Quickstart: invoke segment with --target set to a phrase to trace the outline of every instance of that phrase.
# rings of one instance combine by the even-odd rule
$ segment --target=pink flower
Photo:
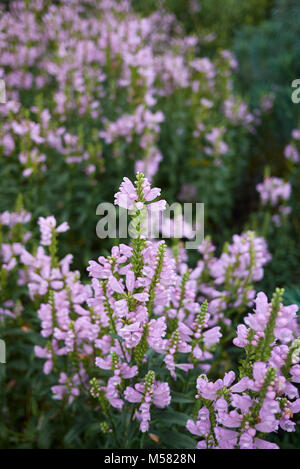
[[[233,344],[239,347],[243,347],[244,348],[248,343],[248,331],[245,325],[241,324],[237,326],[237,337],[233,339]]]
[[[123,327],[118,331],[119,335],[123,338],[126,344],[126,347],[131,348],[129,349],[136,347],[138,343],[139,343],[142,336],[143,330],[140,324],[140,322],[135,322],[135,323],[128,325],[126,325]]]
[[[193,434],[199,436],[204,436],[209,433],[211,425],[210,422],[208,409],[204,406],[205,407],[202,407],[198,413],[197,420],[195,423],[193,420],[188,420],[186,424],[186,428]]]
[[[115,205],[119,205],[120,207],[128,209],[132,209],[134,206],[135,201],[138,200],[138,196],[135,188],[131,181],[126,177],[124,177],[119,192],[115,194]]]
[[[139,391],[136,390],[130,386],[127,386],[124,392],[124,396],[126,400],[130,402],[135,403],[141,402],[141,401],[143,397],[143,393]]]
[[[199,395],[206,399],[211,400],[215,400],[217,395],[217,391],[221,389],[223,387],[223,383],[221,379],[219,379],[215,382],[210,382],[205,379],[206,378],[199,377],[197,380],[197,388]]]
[[[120,293],[120,294],[124,293],[124,288],[120,283],[114,276],[110,276],[108,280],[108,286],[113,292]]]
[[[155,381],[154,384],[152,401],[157,407],[161,408],[165,407],[169,405],[171,401],[171,397],[170,390],[168,383],[165,382]]]
[[[41,244],[46,246],[51,244],[51,240],[53,235],[54,230],[58,233],[67,231],[69,229],[69,225],[65,222],[64,222],[56,228],[56,221],[54,217],[50,216],[46,218],[41,217],[38,219],[38,223],[40,227],[41,235]]]
[[[298,364],[291,367],[290,371],[291,377],[292,375],[291,381],[296,383],[300,383],[300,365]]]
[[[274,444],[276,443],[271,443],[267,441],[257,438],[255,438],[254,441],[255,447],[258,449],[279,449],[278,445]]]
[[[219,342],[219,340],[222,335],[220,331],[220,327],[218,326],[204,332],[203,334],[204,342],[205,347],[209,349],[210,348],[214,345]]]

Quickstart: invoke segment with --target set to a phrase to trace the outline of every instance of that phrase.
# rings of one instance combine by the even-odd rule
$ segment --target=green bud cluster
[[[141,363],[143,360],[147,350],[148,346],[147,340],[148,334],[148,324],[145,324],[143,329],[143,333],[141,339],[139,343],[135,348],[133,353],[134,359],[137,363]]]
[[[100,421],[100,425],[99,423],[101,433],[103,433],[105,435],[109,433],[110,433],[110,428],[107,422],[105,421],[101,422]]]
[[[284,293],[284,289],[277,288],[274,292],[271,305],[272,305],[271,310],[271,314],[267,325],[265,331],[265,336],[261,346],[261,360],[266,361],[270,358],[271,350],[270,346],[273,342],[275,338],[274,335],[274,330],[278,313],[282,304],[282,298]]]
[[[155,293],[155,289],[157,285],[159,282],[163,266],[163,263],[166,249],[166,245],[163,243],[159,245],[158,249],[157,260],[157,264],[152,281],[151,282],[149,290],[149,302],[148,300],[147,307],[149,316],[150,316],[152,312]]]

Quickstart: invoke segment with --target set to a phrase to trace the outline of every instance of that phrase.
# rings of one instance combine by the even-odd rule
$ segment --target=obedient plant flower
[[[1,145],[4,155],[20,167],[20,175],[30,182],[47,173],[59,158],[67,166],[78,167],[94,186],[99,175],[118,159],[131,161],[132,155],[139,155],[134,162],[135,171],[141,171],[151,180],[156,173],[163,158],[160,141],[163,124],[173,107],[168,105],[178,94],[183,98],[180,105],[183,113],[193,109],[190,125],[189,143],[196,149],[201,145],[204,154],[215,165],[225,165],[228,169],[227,160],[222,158],[229,148],[228,130],[238,128],[237,137],[245,127],[252,132],[258,119],[249,111],[248,105],[232,92],[232,75],[238,63],[229,50],[220,51],[214,60],[199,55],[199,37],[186,36],[175,16],[163,10],[141,18],[127,0],[104,0],[97,2],[64,1],[54,6],[41,1],[31,1],[30,9],[25,1],[20,0],[17,5],[1,14],[0,28],[3,45],[0,55],[1,67],[1,78],[5,77],[7,88],[7,104],[0,107],[0,112],[4,119],[0,132]],[[222,128],[212,127],[212,113],[216,116],[222,115]],[[89,119],[90,126],[83,126],[81,119]],[[215,35],[207,35],[203,40],[212,40]],[[184,134],[183,128],[177,127],[178,135]],[[29,92],[32,97],[27,105],[26,97]],[[198,106],[191,106],[185,95]]]
[[[268,207],[272,214],[272,220],[276,226],[281,226],[283,219],[289,215],[291,211],[291,207],[287,205],[287,201],[290,199],[291,193],[291,187],[290,183],[283,180],[279,178],[273,177],[266,177],[263,182],[257,185],[257,191],[259,192],[261,199],[261,203],[263,207]]]
[[[280,201],[285,201],[289,199],[291,192],[291,188],[290,184],[283,181],[282,179],[273,177],[271,178],[269,177],[264,180],[264,182],[257,185],[257,190],[260,194],[263,205],[269,203],[273,206],[277,206]]]
[[[290,144],[286,146],[284,151],[284,155],[287,159],[292,161],[294,163],[298,163],[300,159],[299,154],[297,149],[294,145]]]
[[[182,187],[179,196],[182,201],[197,200],[203,180],[206,197],[221,185],[223,195],[232,192],[233,168],[239,163],[239,153],[233,143],[246,131],[252,133],[260,121],[260,111],[251,113],[248,106],[233,90],[233,72],[239,64],[230,52],[224,49],[211,58],[199,56],[199,44],[215,40],[214,33],[202,37],[186,36],[175,16],[163,10],[143,18],[134,11],[129,0],[70,1],[52,2],[19,0],[6,9],[0,7],[0,77],[6,79],[7,103],[1,106],[0,147],[6,174],[19,174],[30,199],[57,167],[62,176],[76,180],[79,169],[88,188],[96,186],[103,173],[109,176],[111,170],[123,175],[125,166],[138,172],[135,182],[124,178],[114,203],[130,212],[132,243],[115,245],[109,254],[88,262],[89,283],[83,282],[78,271],[72,270],[72,254],[59,258],[57,244],[69,226],[44,213],[37,221],[42,236],[39,243],[25,227],[32,217],[21,205],[13,211],[0,213],[0,323],[20,332],[37,326],[26,322],[35,314],[40,321],[41,344],[34,347],[36,356],[44,362],[43,372],[51,377],[53,397],[68,406],[81,396],[99,417],[102,433],[125,434],[122,418],[134,429],[147,432],[156,425],[157,417],[169,428],[166,407],[184,408],[198,375],[195,414],[187,423],[188,430],[201,438],[197,447],[240,448],[274,448],[276,444],[268,442],[268,435],[279,430],[294,431],[293,415],[299,411],[299,332],[295,305],[284,306],[278,291],[270,304],[264,292],[256,295],[255,283],[262,279],[265,267],[271,258],[265,240],[250,231],[232,237],[219,256],[209,237],[199,247],[199,259],[190,267],[186,250],[178,243],[154,242],[148,232],[149,219],[156,221],[165,207],[158,188],[151,188],[150,184],[165,156],[176,163],[178,149],[188,146],[189,150],[180,163]],[[274,222],[278,227],[289,213],[290,184],[279,178],[266,178],[258,187],[263,208],[271,213]],[[284,151],[287,169],[298,169],[300,130],[293,129],[291,141]],[[221,371],[234,358],[227,354],[226,343],[232,341],[234,328],[236,352],[246,352],[238,373]],[[262,112],[271,108],[273,97],[263,96],[261,104]],[[198,2],[190,1],[187,6],[193,13],[199,10]],[[171,223],[169,233],[175,234],[179,217]],[[184,237],[189,237],[191,227],[184,225]],[[165,132],[170,138],[167,149],[163,143]],[[91,403],[89,391],[98,402]],[[168,226],[162,226],[162,233],[168,233]]]
[[[169,383],[164,380],[166,375],[175,380],[179,372],[187,373],[197,367],[206,372],[209,368],[207,361],[212,358],[212,351],[221,338],[220,326],[209,328],[209,316],[207,302],[200,304],[197,299],[198,290],[196,281],[187,267],[181,273],[177,272],[175,260],[164,241],[156,242],[147,240],[138,217],[143,208],[150,212],[164,209],[165,201],[157,200],[161,189],[152,188],[143,174],[139,173],[134,184],[126,177],[115,197],[115,203],[128,208],[132,218],[136,220],[136,236],[129,246],[121,244],[112,248],[111,255],[106,258],[100,256],[97,262],[91,260],[87,271],[92,278],[91,287],[82,285],[77,274],[69,270],[70,258],[58,262],[51,237],[48,256],[40,246],[35,257],[23,251],[23,257],[28,269],[32,295],[41,295],[48,300],[41,303],[38,313],[41,320],[42,334],[48,341],[45,348],[36,347],[37,356],[47,359],[44,370],[48,374],[61,357],[69,357],[74,372],[62,370],[63,374],[54,390],[57,399],[66,398],[73,400],[79,392],[86,392],[86,377],[90,372],[89,360],[93,360],[101,375],[101,370],[109,371],[110,375],[106,380],[93,381],[93,394],[101,397],[102,407],[109,406],[123,412],[125,407],[136,402],[134,413],[142,431],[148,431],[151,414],[151,406],[164,407],[169,406],[171,398]],[[160,373],[156,371],[154,376],[147,358],[150,352],[153,356],[154,363],[161,357],[165,368],[161,372],[164,379],[160,379]],[[82,368],[82,378],[78,384],[78,362]],[[49,239],[55,228],[56,222],[52,220]],[[46,229],[41,223],[42,237],[44,241]]]
[[[69,228],[68,224],[65,222],[60,225],[56,228],[56,221],[54,217],[50,216],[46,218],[41,217],[39,218],[38,223],[40,227],[41,233],[41,244],[45,246],[47,246],[51,245],[52,237],[56,235],[55,234],[64,232],[68,230]]]
[[[160,189],[152,188],[143,174],[138,173],[134,183],[125,178],[115,198],[117,204],[126,206],[135,223],[136,235],[129,245],[123,244],[113,247],[109,256],[90,261],[88,271],[92,282],[86,285],[81,282],[79,273],[71,270],[72,255],[59,260],[57,252],[57,234],[67,230],[67,224],[57,225],[55,218],[38,219],[41,232],[41,244],[32,254],[25,245],[26,232],[20,231],[20,216],[13,224],[10,214],[3,216],[9,232],[7,246],[2,247],[2,259],[9,261],[10,252],[14,252],[14,264],[8,272],[10,276],[18,269],[19,283],[28,286],[28,292],[38,306],[37,314],[41,321],[41,335],[46,341],[45,346],[35,346],[35,356],[44,360],[44,374],[57,375],[57,384],[51,387],[54,398],[70,404],[80,395],[87,397],[89,390],[98,401],[102,429],[106,432],[115,432],[112,421],[118,413],[129,413],[142,432],[150,432],[154,408],[163,409],[173,405],[172,390],[183,378],[198,375],[194,418],[187,421],[186,428],[200,439],[197,448],[276,448],[276,444],[268,442],[267,435],[278,430],[293,431],[295,426],[292,417],[300,408],[296,384],[300,382],[298,309],[296,305],[283,306],[282,291],[277,290],[270,304],[264,292],[259,292],[254,301],[255,309],[246,315],[242,324],[237,324],[237,334],[233,341],[236,346],[245,350],[246,358],[241,361],[238,375],[232,371],[226,373],[224,377],[213,380],[206,375],[213,370],[213,351],[222,338],[222,329],[238,319],[233,313],[251,307],[255,293],[252,283],[262,278],[263,267],[270,257],[264,240],[249,232],[233,238],[233,243],[226,246],[220,258],[214,257],[215,249],[208,237],[198,249],[202,258],[194,269],[188,267],[186,253],[176,254],[164,242],[147,239],[142,224],[141,211],[161,210],[166,203],[159,200]],[[5,300],[0,314],[12,319],[21,305],[14,305]],[[1,286],[7,277],[1,273]]]
[[[139,409],[136,413],[136,417],[141,421],[140,428],[142,432],[148,431],[149,427],[150,415],[150,407],[153,402],[157,407],[162,408],[167,406],[170,404],[171,400],[169,385],[155,380],[155,373],[150,370],[145,378],[145,384],[136,384],[135,389],[129,386],[125,389],[124,394],[126,400],[133,403],[141,403]]]
[[[115,204],[127,209],[132,209],[136,206],[136,209],[141,210],[145,203],[149,211],[164,210],[166,203],[163,199],[156,203],[147,204],[147,202],[151,202],[159,196],[161,192],[161,190],[157,188],[151,188],[151,187],[147,179],[144,179],[142,183],[137,187],[135,188],[131,181],[127,178],[124,178],[123,182],[120,187],[120,191],[115,196]]]
[[[211,315],[210,325],[220,321],[225,324],[229,325],[233,316],[240,312],[244,311],[247,307],[252,305],[255,294],[254,283],[262,279],[264,271],[264,266],[270,261],[271,257],[267,248],[266,241],[262,238],[256,236],[254,232],[249,231],[241,235],[234,235],[232,244],[226,244],[219,259],[214,256],[215,248],[210,239],[206,238],[201,244],[198,249],[203,258],[198,263],[196,269],[192,272],[191,277],[197,279],[198,289],[201,300],[209,299],[209,311]]]
[[[300,130],[298,129],[293,129],[292,133],[291,134],[292,141],[285,147],[284,152],[284,156],[293,163],[295,164],[299,162],[300,160],[299,150]]]
[[[183,263],[178,274],[176,263],[164,242],[153,242],[145,238],[140,226],[130,246],[122,245],[113,248],[109,258],[100,257],[97,262],[91,261],[88,270],[92,280],[93,295],[87,290],[66,270],[64,275],[69,281],[60,291],[50,290],[50,302],[40,307],[44,336],[52,340],[45,349],[36,348],[37,355],[46,358],[45,372],[49,372],[58,356],[69,355],[75,371],[70,375],[63,374],[53,391],[58,399],[66,398],[71,402],[79,392],[85,392],[89,367],[80,369],[82,377],[79,382],[76,360],[96,354],[95,363],[98,369],[112,373],[105,379],[92,379],[92,393],[98,400],[105,415],[110,407],[124,413],[126,405],[133,406],[133,415],[140,423],[140,430],[145,433],[150,427],[152,406],[165,407],[172,404],[169,382],[159,379],[149,367],[148,357],[150,352],[161,356],[166,370],[175,381],[179,372],[188,373],[196,367],[208,372],[210,368],[211,351],[221,338],[220,326],[214,325],[221,316],[216,313],[213,321],[207,302],[198,303],[199,287],[198,282],[203,270],[210,271],[216,286],[226,283],[228,290],[223,307],[224,315],[233,295],[239,293],[237,288],[230,288],[232,278],[243,280],[250,266],[254,281],[262,277],[261,267],[269,257],[264,245],[249,234],[243,238],[236,237],[233,246],[227,247],[218,269],[213,247],[207,240],[200,248],[204,259],[193,272]],[[255,314],[249,314],[237,329],[238,335],[234,342],[239,347],[256,349],[255,361],[243,363],[238,381],[234,384],[235,375],[232,371],[213,383],[202,374],[197,381],[197,403],[203,402],[196,423],[188,420],[187,427],[192,433],[205,438],[197,447],[237,447],[246,448],[273,447],[258,434],[273,432],[279,427],[293,430],[293,424],[285,417],[297,409],[296,390],[285,375],[290,372],[294,380],[299,380],[294,346],[291,356],[289,345],[297,338],[296,306],[283,307],[276,296],[271,306],[261,292],[257,297]],[[135,184],[125,179],[115,200],[129,209],[134,218],[142,207],[151,207],[161,191],[152,188],[142,174],[138,174]],[[64,288],[76,295],[77,290],[86,292],[77,302],[64,293]],[[280,405],[276,392],[287,397],[280,417]],[[275,373],[279,366],[286,368],[285,374]],[[210,292],[209,288],[200,284],[200,292]],[[250,414],[253,407],[257,415],[256,421]],[[252,298],[246,295],[246,303]],[[265,423],[259,425],[259,419]]]
[[[156,353],[164,355],[164,362],[172,377],[176,380],[176,369],[187,371],[195,367],[189,357],[198,350],[198,356],[203,360],[211,357],[208,351],[218,342],[221,335],[219,327],[206,331],[208,318],[207,305],[202,310],[196,300],[196,282],[189,284],[190,293],[185,295],[189,272],[184,273],[182,279],[176,272],[176,264],[167,252],[165,242],[156,243],[146,240],[142,228],[138,227],[137,232],[138,236],[132,241],[131,247],[120,245],[119,250],[113,248],[111,258],[98,258],[99,265],[92,261],[88,270],[93,279],[93,286],[100,290],[103,304],[100,314],[105,316],[101,322],[110,326],[98,346],[104,357],[96,358],[96,364],[103,369],[110,369],[124,380],[124,385],[118,380],[118,400],[105,387],[105,395],[112,406],[123,409],[121,388],[126,401],[142,402],[135,416],[142,421],[141,426],[142,432],[148,428],[150,398],[146,392],[145,402],[138,394],[144,392],[143,382],[137,383],[134,388],[125,385],[126,379],[134,377],[138,380],[140,368],[145,366],[147,351],[151,349]],[[133,218],[145,206],[147,210],[160,210],[165,206],[165,201],[153,201],[161,194],[159,189],[151,189],[150,184],[142,174],[138,173],[135,185],[126,177],[116,196],[116,203],[131,210]],[[153,402],[157,406],[168,405],[169,398],[156,399],[158,390],[168,388],[166,382],[159,385],[154,381]],[[185,364],[177,360],[184,354],[188,355]],[[129,375],[124,374],[124,364],[133,371]],[[106,343],[111,343],[108,350]],[[114,340],[111,334],[117,335]],[[95,303],[89,300],[90,305]]]
[[[24,247],[32,237],[32,233],[26,228],[26,224],[31,220],[31,214],[24,210],[21,197],[18,197],[16,204],[16,212],[10,212],[6,211],[0,214],[0,320],[3,326],[7,318],[15,319],[20,317],[24,308],[19,287],[23,282],[23,272],[20,270],[22,265],[21,258]]]
[[[162,409],[172,405],[172,383],[177,382],[178,374],[188,374],[196,370],[202,372],[197,380],[197,388],[195,418],[187,421],[187,429],[200,438],[197,448],[276,448],[275,444],[267,441],[267,435],[280,429],[293,432],[295,424],[290,418],[300,410],[298,392],[293,383],[299,383],[299,330],[296,305],[282,306],[281,291],[276,292],[271,303],[261,291],[255,299],[255,310],[244,317],[244,323],[237,326],[236,346],[245,349],[246,357],[241,363],[238,376],[232,371],[225,374],[224,378],[213,381],[207,378],[213,356],[212,352],[222,336],[220,324],[226,326],[227,313],[240,305],[252,304],[253,281],[260,279],[269,256],[263,240],[250,233],[234,237],[233,245],[227,245],[219,260],[214,257],[214,246],[207,238],[198,249],[203,258],[193,270],[186,263],[186,256],[178,263],[164,241],[156,242],[146,239],[141,224],[137,223],[136,236],[129,246],[122,244],[113,248],[110,256],[89,262],[88,272],[92,279],[90,286],[81,283],[78,272],[70,271],[71,255],[61,260],[57,258],[56,235],[67,228],[66,224],[58,225],[53,217],[39,220],[41,232],[41,245],[33,255],[21,244],[16,250],[16,265],[20,266],[20,280],[28,284],[29,292],[40,304],[38,313],[46,346],[35,346],[36,356],[45,360],[44,374],[59,372],[57,385],[51,387],[55,398],[70,404],[80,395],[88,393],[90,381],[92,395],[98,400],[104,420],[101,425],[110,431],[113,412],[131,412],[134,419],[138,421],[140,431],[149,432],[151,424],[151,415],[155,407]],[[137,219],[142,208],[163,207],[157,199],[161,190],[152,187],[142,174],[138,174],[135,183],[125,179],[116,195],[116,203],[125,203],[132,217]],[[6,215],[7,224],[14,230],[16,225],[10,223],[11,216]],[[92,362],[99,371],[96,377]]]
[[[225,374],[224,378],[214,382],[209,380],[206,375],[201,375],[197,381],[197,398],[195,420],[187,420],[187,428],[191,433],[200,437],[197,448],[248,449],[275,449],[277,445],[266,440],[268,434],[275,432],[280,428],[286,431],[294,431],[295,423],[291,420],[294,414],[300,411],[300,401],[297,388],[291,382],[299,382],[299,327],[296,320],[296,313],[298,309],[297,305],[283,306],[282,301],[283,291],[278,289],[273,296],[271,304],[264,293],[258,293],[256,300],[256,308],[254,313],[247,316],[244,321],[248,328],[244,325],[238,325],[238,336],[233,340],[234,344],[245,349],[246,357],[241,363],[237,380],[234,371]],[[283,328],[288,331],[283,333]]]

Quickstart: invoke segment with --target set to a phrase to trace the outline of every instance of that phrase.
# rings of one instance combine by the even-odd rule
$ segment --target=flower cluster
[[[276,449],[277,445],[266,440],[268,434],[275,432],[280,428],[289,432],[295,430],[295,424],[292,420],[293,414],[300,412],[300,401],[297,388],[291,383],[300,383],[299,351],[300,353],[299,332],[296,313],[298,309],[297,305],[282,306],[282,291],[278,289],[273,296],[272,303],[268,302],[266,295],[262,292],[257,295],[255,302],[255,311],[244,319],[244,324],[239,325],[237,329],[237,336],[233,341],[236,346],[241,347],[245,350],[246,357],[241,363],[239,370],[239,377],[232,371],[225,374],[224,378],[214,382],[207,379],[206,375],[201,375],[197,381],[197,401],[196,420],[187,420],[187,428],[192,434],[202,437],[196,448],[247,449]]]
[[[22,271],[20,270],[23,266],[21,259],[21,255],[26,245],[32,236],[32,233],[25,228],[28,223],[31,219],[31,214],[25,211],[23,207],[21,197],[16,202],[16,211],[12,212],[6,211],[0,214],[0,323],[9,317],[14,319],[20,316],[24,308],[22,302],[20,293],[16,287],[22,285]],[[17,293],[12,294],[13,290]]]
[[[292,382],[299,383],[299,329],[296,315],[297,305],[282,306],[282,291],[276,292],[270,305],[262,291],[255,299],[255,312],[248,314],[238,326],[234,344],[246,351],[246,359],[242,360],[238,380],[233,370],[214,382],[206,377],[212,370],[214,351],[221,339],[226,341],[230,335],[221,338],[227,326],[237,325],[241,314],[251,306],[255,297],[254,283],[262,278],[264,265],[270,260],[265,241],[251,232],[233,236],[232,244],[227,244],[219,258],[214,256],[215,247],[208,237],[198,246],[202,258],[192,270],[187,263],[187,253],[179,244],[170,249],[165,242],[147,239],[143,228],[144,214],[164,211],[166,202],[159,199],[161,189],[152,187],[143,174],[138,173],[134,183],[125,177],[115,197],[115,204],[129,210],[135,229],[130,245],[120,243],[112,248],[110,255],[89,262],[88,272],[92,282],[85,284],[81,281],[79,272],[71,270],[72,255],[59,260],[57,235],[68,230],[67,223],[57,224],[55,217],[39,218],[38,223],[41,233],[40,245],[35,250],[26,245],[31,236],[22,226],[31,219],[19,203],[17,212],[0,214],[5,241],[1,246],[1,316],[12,320],[22,312],[22,303],[14,303],[4,295],[9,279],[26,288],[37,309],[44,346],[35,345],[35,355],[44,360],[43,372],[57,377],[52,389],[54,398],[70,404],[81,395],[88,399],[89,392],[99,402],[102,418],[101,427],[104,433],[115,432],[113,420],[116,414],[128,413],[136,421],[141,432],[150,432],[153,411],[173,406],[172,391],[183,379],[193,380],[198,374],[195,419],[187,421],[187,428],[192,434],[202,437],[197,447],[244,448],[276,447],[267,441],[265,435],[281,428],[286,431],[293,431],[292,414],[299,411],[298,391]]]
[[[271,257],[265,238],[270,217],[277,226],[286,224],[292,203],[296,215],[300,130],[294,128],[290,143],[285,149],[285,165],[291,174],[291,184],[283,179],[268,176],[257,186],[265,219],[258,231],[260,212],[244,230],[227,241],[221,251],[209,236],[200,244],[190,265],[188,254],[177,234],[190,240],[193,236],[193,222],[187,223],[179,210],[168,220],[165,200],[160,199],[161,190],[150,185],[158,172],[169,195],[184,202],[200,200],[210,207],[204,217],[213,234],[222,221],[233,234],[230,217],[235,211],[235,193],[243,184],[249,144],[276,97],[274,93],[262,94],[258,109],[251,109],[236,89],[235,78],[238,63],[232,52],[214,46],[215,33],[202,29],[190,36],[179,18],[163,7],[147,16],[139,14],[130,0],[15,0],[0,7],[0,85],[5,85],[5,103],[0,101],[0,166],[2,190],[10,211],[0,212],[0,324],[4,339],[13,337],[16,347],[9,347],[17,373],[25,368],[18,355],[33,349],[37,359],[33,365],[53,393],[42,398],[57,400],[46,407],[70,410],[88,409],[99,422],[107,443],[146,443],[146,432],[155,444],[175,420],[190,443],[191,437],[183,427],[194,403],[193,390],[198,375],[194,419],[187,422],[188,431],[202,438],[197,447],[230,448],[274,448],[266,435],[295,429],[291,415],[299,411],[298,391],[293,383],[299,383],[299,334],[296,305],[282,306],[282,292],[276,292],[270,304],[264,293],[255,290]],[[130,243],[119,242],[109,251],[104,241],[97,256],[91,234],[93,200],[111,200],[116,180],[136,172],[136,181],[124,178],[114,200],[118,214],[127,209],[131,218],[129,227]],[[15,386],[14,367],[7,367],[7,385],[19,390],[3,400],[4,427],[9,439],[19,437],[8,416],[18,407],[6,403],[22,393],[31,368],[20,386]],[[186,6],[193,17],[201,11],[200,2],[189,0]],[[25,206],[20,195],[13,210],[11,196],[22,190]],[[240,351],[247,353],[237,373],[236,361]],[[93,257],[84,273],[72,267],[73,253],[79,270]],[[18,419],[28,430],[37,416],[32,420]],[[37,428],[45,427],[52,418],[40,419]],[[154,231],[173,241],[156,240]],[[59,240],[66,239],[61,256]],[[66,222],[59,222],[62,212],[72,227]],[[228,348],[234,336],[234,354]]]
[[[194,368],[196,362],[204,361],[212,357],[210,352],[221,336],[220,327],[207,329],[209,316],[205,302],[201,307],[196,298],[197,294],[196,282],[190,275],[189,268],[181,274],[176,273],[176,263],[167,250],[164,241],[156,243],[145,239],[141,230],[137,230],[138,235],[129,246],[122,244],[113,248],[109,258],[100,257],[97,262],[91,261],[88,270],[93,279],[94,298],[88,299],[88,304],[99,315],[102,326],[100,337],[95,343],[97,350],[96,364],[99,368],[112,371],[113,375],[101,389],[112,406],[122,410],[125,401],[142,403],[136,415],[141,421],[141,431],[148,428],[150,402],[161,408],[170,402],[168,383],[152,380],[150,385],[149,371],[146,377],[140,383],[140,372],[147,364],[147,357],[150,352],[162,355],[164,365],[174,379],[178,370],[187,371]],[[142,174],[138,173],[135,187],[126,177],[115,197],[118,205],[132,209],[134,218],[145,204],[147,210],[161,210],[165,201],[153,201],[160,193],[159,189],[151,189],[149,184]],[[136,382],[134,388],[126,383],[133,378]]]
[[[257,185],[257,190],[260,194],[261,200],[264,205],[269,204],[272,206],[276,206],[282,201],[287,201],[290,197],[291,191],[291,187],[289,183],[283,181],[282,179],[273,177],[271,178],[267,178],[261,183]]]
[[[284,156],[290,161],[295,164],[299,162],[300,160],[299,150],[300,130],[298,129],[294,129],[291,134],[292,140],[285,148],[284,151]]]
[[[153,188],[142,174],[138,172],[135,184],[125,177],[115,198],[115,204],[130,210],[132,218],[136,220],[136,234],[130,246],[122,244],[113,248],[109,257],[99,257],[97,261],[90,261],[88,271],[92,279],[91,287],[82,285],[77,276],[70,271],[63,260],[51,269],[51,256],[47,256],[48,276],[53,277],[47,303],[42,303],[38,313],[41,320],[42,335],[50,340],[45,348],[36,347],[36,355],[46,359],[44,370],[48,374],[59,357],[67,356],[72,364],[72,372],[61,371],[58,385],[52,388],[58,399],[65,397],[71,402],[80,391],[86,392],[88,377],[92,379],[91,359],[102,372],[110,372],[105,384],[103,378],[92,380],[92,394],[99,399],[102,409],[111,406],[120,411],[129,403],[135,404],[134,417],[140,421],[140,431],[149,431],[151,405],[162,407],[170,405],[171,399],[169,380],[160,380],[160,375],[166,379],[167,374],[176,381],[178,372],[186,373],[196,368],[208,373],[213,349],[222,336],[218,321],[226,315],[226,308],[237,308],[242,304],[249,305],[256,291],[250,289],[251,282],[261,279],[264,265],[270,258],[263,240],[249,233],[236,237],[219,259],[213,257],[214,247],[208,239],[198,248],[203,257],[195,269],[190,269],[185,262],[186,254],[182,251],[177,259],[163,241],[155,242],[146,239],[139,214],[144,210],[148,212],[164,209],[165,201],[157,200],[161,189]],[[155,373],[149,368],[160,356],[165,369]],[[41,291],[29,284],[32,293]],[[34,272],[31,279],[37,282],[38,276]],[[42,273],[36,259],[32,260],[32,265],[36,264]],[[227,290],[216,290],[223,285]],[[50,226],[55,232],[55,222]],[[211,299],[209,306],[205,298]],[[43,222],[39,226],[45,230]],[[63,275],[59,274],[64,267]]]
[[[230,325],[233,314],[240,313],[253,303],[255,295],[254,282],[260,281],[263,277],[264,271],[264,266],[270,261],[271,257],[264,239],[256,236],[254,232],[249,231],[242,234],[233,236],[233,242],[224,246],[223,252],[219,258],[215,257],[214,253],[216,249],[209,237],[204,240],[199,247],[198,250],[202,257],[198,262],[192,275],[197,279],[199,295],[202,300],[209,299],[209,311],[214,322],[221,320],[225,324]]]
[[[107,0],[83,2],[65,0],[56,5],[36,0],[29,2],[17,1],[11,10],[1,14],[0,27],[2,45],[0,55],[1,66],[0,76],[5,79],[7,91],[7,105],[0,108],[4,121],[0,134],[0,144],[6,158],[15,158],[23,178],[33,178],[48,171],[56,158],[63,158],[67,164],[80,166],[88,177],[105,170],[112,156],[120,157],[120,144],[124,147],[122,153],[130,159],[134,153],[139,155],[135,162],[136,170],[144,172],[150,180],[156,172],[163,156],[158,143],[162,124],[165,120],[164,98],[175,96],[178,91],[192,96],[191,103],[183,104],[193,108],[192,134],[196,148],[200,145],[205,155],[220,164],[230,145],[225,141],[227,127],[245,126],[253,131],[257,119],[250,112],[247,105],[232,93],[232,72],[237,68],[237,62],[229,51],[221,51],[214,62],[207,57],[197,57],[199,39],[195,36],[185,36],[175,17],[165,11],[154,13],[146,18],[141,18],[134,12],[128,0]],[[211,124],[211,111],[222,114],[225,125],[219,128]],[[26,97],[30,91],[34,96],[27,107]],[[90,124],[83,127],[78,120],[78,115]]]
[[[287,205],[287,201],[290,199],[291,193],[291,187],[290,183],[276,177],[266,177],[263,182],[257,185],[257,190],[260,194],[261,202],[263,206],[269,206],[272,212],[276,212],[272,215],[272,219],[276,226],[280,226],[282,223],[282,219],[286,217],[291,211],[291,207]]]
[[[27,285],[31,298],[39,302],[38,315],[41,321],[41,334],[47,341],[44,347],[35,346],[36,356],[45,360],[44,371],[47,374],[59,371],[58,384],[51,387],[56,399],[65,399],[71,403],[81,392],[86,393],[89,387],[88,383],[95,372],[94,363],[100,371],[108,370],[110,375],[105,385],[102,379],[93,385],[94,393],[107,401],[114,408],[121,410],[126,403],[140,403],[134,414],[140,422],[141,431],[147,431],[150,418],[150,405],[166,407],[171,399],[168,381],[160,379],[159,373],[145,370],[149,353],[154,354],[154,359],[161,357],[165,371],[160,373],[164,378],[168,376],[176,380],[178,372],[185,372],[200,367],[204,372],[209,369],[208,360],[212,358],[211,352],[221,337],[220,326],[209,327],[209,315],[206,301],[201,305],[197,299],[197,283],[190,269],[186,267],[178,273],[176,261],[164,241],[153,242],[145,238],[142,225],[139,221],[141,211],[162,211],[166,201],[157,200],[161,189],[151,187],[148,180],[139,172],[135,184],[125,177],[114,203],[129,209],[136,226],[136,235],[130,246],[123,244],[113,247],[109,258],[99,257],[97,261],[90,261],[88,271],[92,280],[91,285],[84,285],[80,280],[79,272],[70,271],[71,255],[59,260],[57,253],[57,235],[69,228],[66,222],[58,226],[54,217],[40,218],[38,222],[41,232],[41,242],[35,253],[31,253],[23,246],[19,255],[23,268],[20,272],[20,281]]]

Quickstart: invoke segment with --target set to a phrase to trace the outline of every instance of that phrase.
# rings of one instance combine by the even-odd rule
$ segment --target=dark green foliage
[[[157,9],[164,8],[174,14],[181,23],[188,34],[198,34],[203,37],[214,32],[216,37],[212,47],[225,47],[230,46],[232,39],[242,24],[252,25],[258,24],[267,17],[273,4],[273,0],[250,0],[246,1],[234,0],[146,0],[133,0],[132,3],[136,10],[148,15]]]
[[[296,126],[299,115],[299,107],[291,102],[291,96],[293,89],[291,85],[293,80],[300,77],[300,64],[299,60],[300,44],[298,39],[300,32],[300,6],[298,0],[277,0],[272,10],[271,17],[259,25],[243,26],[237,31],[233,45],[240,64],[239,75],[239,83],[242,89],[251,97],[253,104],[257,105],[262,94],[273,92],[276,97],[272,121],[268,126],[272,131],[270,138],[276,140],[277,146],[284,144],[289,138],[291,129]],[[276,164],[276,155],[270,155],[274,159],[273,163]]]

